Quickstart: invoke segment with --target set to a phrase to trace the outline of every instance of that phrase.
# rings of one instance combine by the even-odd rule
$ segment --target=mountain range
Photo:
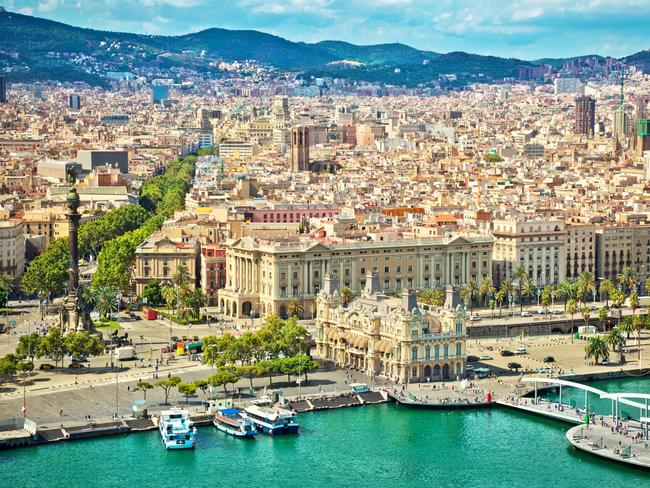
[[[101,70],[127,71],[137,67],[165,68],[187,67],[206,72],[212,70],[210,63],[216,60],[231,61],[255,60],[282,70],[302,72],[310,76],[336,76],[374,81],[412,85],[431,79],[439,74],[453,74],[477,76],[493,79],[515,76],[520,66],[534,66],[545,63],[561,66],[565,59],[545,59],[534,61],[471,54],[463,52],[441,53],[419,50],[407,45],[397,43],[363,46],[340,41],[327,40],[312,44],[292,41],[276,36],[252,30],[232,30],[213,28],[190,34],[175,36],[150,35],[102,31],[76,27],[58,22],[11,12],[0,9],[0,70],[5,70],[10,80],[27,81],[42,79],[69,81],[80,80],[102,85]],[[650,68],[650,52],[642,51],[626,58],[644,70]],[[73,54],[90,56],[98,66],[90,70],[81,63],[68,61]]]

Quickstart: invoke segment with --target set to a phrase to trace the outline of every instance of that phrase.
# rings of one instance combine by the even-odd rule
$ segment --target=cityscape
[[[642,483],[650,478],[650,45],[626,5],[520,2],[503,8],[490,1],[444,6],[427,0],[364,2],[234,0],[229,7],[202,2],[152,2],[124,9],[115,2],[15,2],[0,7],[0,453],[9,487],[165,485],[176,479],[183,485],[338,486],[528,486]],[[484,15],[474,34],[464,27]],[[590,30],[608,38],[587,43]],[[617,20],[605,28],[598,15]],[[84,13],[105,8],[105,16]]]

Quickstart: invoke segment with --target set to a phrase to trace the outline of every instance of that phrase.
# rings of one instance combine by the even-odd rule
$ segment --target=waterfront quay
[[[578,425],[568,430],[565,437],[575,449],[603,458],[641,468],[650,469],[650,449],[648,440],[643,438],[642,432],[638,428],[633,428],[628,424],[622,428],[614,429],[610,418],[610,423],[586,425]]]

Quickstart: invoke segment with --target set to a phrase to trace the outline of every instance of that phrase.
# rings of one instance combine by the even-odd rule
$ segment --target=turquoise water
[[[489,487],[610,486],[650,486],[650,473],[603,461],[570,449],[565,438],[567,425],[503,409],[446,412],[442,411],[410,410],[391,404],[300,415],[302,431],[298,436],[262,437],[248,441],[228,437],[211,427],[201,428],[196,451],[165,451],[156,432],[66,443],[0,452],[3,485],[10,487],[158,487],[284,487],[288,488],[360,486],[379,487]],[[648,381],[624,387],[649,385]]]

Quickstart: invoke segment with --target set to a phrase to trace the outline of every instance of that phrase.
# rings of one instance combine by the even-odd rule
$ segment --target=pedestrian
[[[59,415],[62,416],[63,416],[63,409],[60,409],[59,411]]]

